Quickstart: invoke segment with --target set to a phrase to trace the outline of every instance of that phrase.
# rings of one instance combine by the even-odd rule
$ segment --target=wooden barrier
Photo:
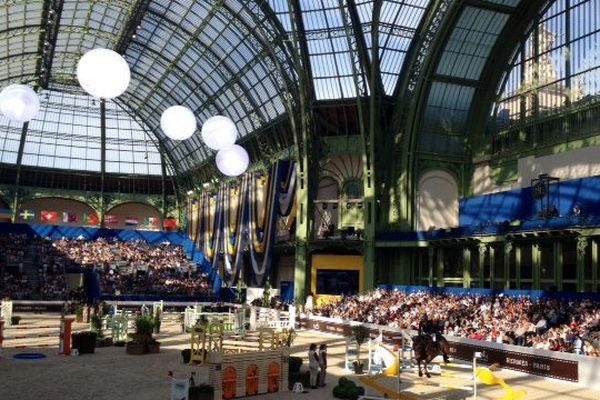
[[[4,330],[5,322],[0,320],[0,349],[2,349],[4,340],[22,340],[42,338],[51,338],[56,337],[58,340],[59,354],[67,355],[67,356],[71,354],[71,342],[72,324],[75,320],[71,318],[61,318],[59,326],[51,326],[41,327],[38,329],[54,329],[58,328],[58,333],[46,334],[19,335],[15,336],[4,336],[5,332],[16,328]],[[56,347],[56,344],[37,344],[35,345],[18,345],[11,347],[20,349],[29,348]]]
[[[0,305],[0,319],[2,319],[7,327],[11,326],[12,324],[12,317],[13,305],[12,301],[9,301],[3,300]]]

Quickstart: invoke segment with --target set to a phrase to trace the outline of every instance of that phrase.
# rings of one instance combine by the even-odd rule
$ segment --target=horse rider
[[[440,334],[439,330],[439,326],[438,322],[434,321],[435,320],[429,318],[427,314],[425,313],[419,324],[418,331],[420,335],[427,337],[429,343],[436,342],[436,338],[438,334]]]

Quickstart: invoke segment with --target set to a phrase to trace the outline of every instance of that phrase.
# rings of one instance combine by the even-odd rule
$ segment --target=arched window
[[[362,182],[358,180],[351,180],[344,182],[342,192],[343,196],[347,199],[361,199],[363,196],[363,191]]]

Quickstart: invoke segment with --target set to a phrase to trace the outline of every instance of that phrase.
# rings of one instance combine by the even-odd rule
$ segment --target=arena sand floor
[[[165,322],[157,338],[161,343],[161,353],[141,356],[126,355],[123,347],[96,348],[96,354],[73,357],[59,356],[57,347],[35,349],[35,345],[44,344],[57,345],[57,338],[37,338],[25,340],[5,340],[4,347],[0,352],[0,400],[116,400],[170,400],[170,379],[167,371],[173,371],[175,377],[187,379],[192,371],[197,371],[198,381],[202,374],[198,367],[183,364],[179,350],[189,347],[189,334],[181,334],[179,322]],[[304,358],[303,368],[307,368],[305,363],[309,343],[327,343],[329,359],[327,386],[302,393],[283,392],[252,397],[256,399],[305,399],[316,400],[333,399],[332,390],[340,376],[345,376],[358,381],[358,377],[343,369],[345,347],[343,338],[314,331],[300,331],[292,349],[292,354]],[[500,369],[496,374],[517,390],[527,391],[526,399],[600,399],[600,393],[570,384]],[[442,384],[456,385],[456,379],[462,379],[462,385],[472,385],[468,378],[469,373],[466,369],[459,378],[433,377],[429,380],[419,379],[414,372],[403,373],[400,389],[406,398],[439,399],[461,399],[472,398],[471,392],[435,386]],[[19,313],[23,318],[20,326],[32,328],[18,331],[19,335],[31,335],[49,332],[35,327],[58,324],[59,315],[53,314],[33,314]],[[501,388],[478,385],[478,399],[499,399],[505,394]],[[47,358],[39,360],[13,360],[13,354],[37,351],[47,354]],[[394,378],[380,379],[377,384],[398,393],[398,381]],[[381,392],[358,382],[366,388],[368,395],[383,396]],[[74,331],[87,329],[87,324],[75,324]],[[16,331],[10,329],[4,332],[6,337],[15,335]],[[27,349],[15,349],[17,345],[33,346]]]

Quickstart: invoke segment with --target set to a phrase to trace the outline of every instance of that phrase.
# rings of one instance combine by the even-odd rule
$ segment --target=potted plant
[[[77,349],[79,354],[91,354],[95,352],[97,333],[92,331],[85,331],[83,332],[74,333],[71,335],[72,343],[72,348]]]
[[[360,352],[362,344],[366,342],[369,337],[369,330],[363,325],[356,325],[352,327],[352,338],[357,344],[357,351],[358,357],[355,361],[356,363],[361,365],[360,368],[362,374],[362,363],[360,361]],[[355,370],[356,372],[356,367]]]
[[[83,319],[84,309],[82,305],[78,305],[75,310],[76,320],[76,322],[83,322]]]
[[[364,363],[358,359],[357,359],[352,362],[355,374],[361,374],[363,373]]]
[[[138,316],[135,321],[135,326],[136,332],[132,336],[132,340],[126,344],[126,353],[131,354],[159,353],[160,348],[160,343],[153,339],[152,336],[154,325],[153,317],[148,316]]]
[[[19,323],[22,318],[19,316],[11,316],[11,325],[19,325]]]
[[[185,364],[189,364],[190,363],[191,355],[191,349],[187,348],[189,349],[185,349],[181,350],[181,354],[183,359],[183,363]]]

